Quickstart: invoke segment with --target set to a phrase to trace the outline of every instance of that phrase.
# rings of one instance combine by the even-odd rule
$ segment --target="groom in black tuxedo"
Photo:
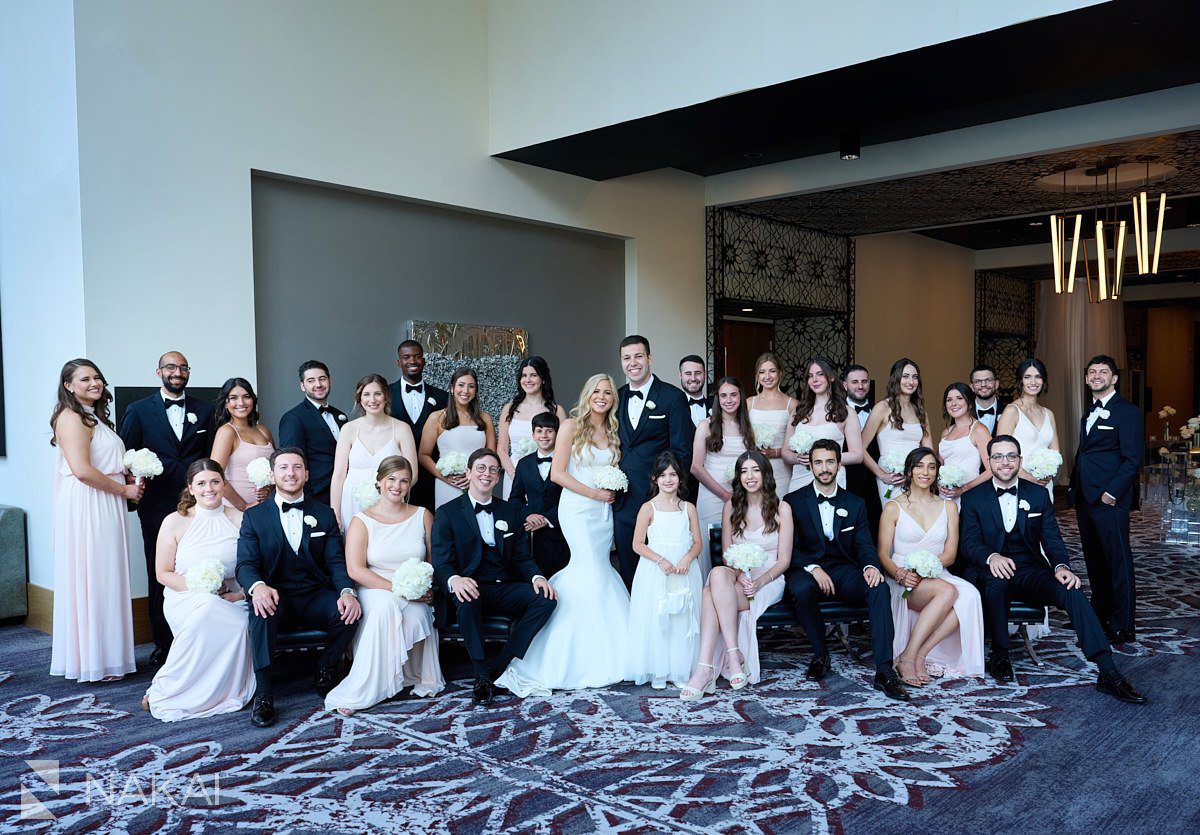
[[[193,461],[210,456],[214,431],[212,405],[185,394],[191,371],[186,358],[180,352],[170,351],[159,358],[156,374],[161,382],[160,390],[154,394],[130,404],[125,412],[119,433],[127,449],[148,448],[157,455],[163,466],[162,474],[146,481],[144,495],[136,506],[142,533],[148,580],[149,619],[155,646],[149,662],[158,667],[165,661],[172,641],[172,634],[163,613],[163,587],[156,578],[155,564],[157,539],[163,520],[176,509],[186,480],[186,471]]]
[[[411,338],[400,343],[397,350],[398,354],[397,364],[403,376],[389,386],[392,416],[408,424],[412,429],[416,446],[420,447],[423,430],[429,415],[436,410],[446,408],[448,401],[448,392],[424,381],[422,376],[426,364],[422,345]],[[434,485],[436,479],[427,477],[418,478],[412,489],[409,501],[433,512],[435,508]],[[435,446],[433,459],[439,457]]]
[[[513,658],[523,658],[532,641],[551,616],[556,604],[556,593],[530,556],[529,541],[517,506],[491,494],[502,472],[498,455],[490,449],[478,449],[469,456],[467,470],[468,492],[442,506],[434,517],[430,555],[434,571],[434,588],[438,593],[437,620],[440,626],[448,622],[447,604],[451,602],[475,673],[473,697],[477,704],[490,704],[494,696],[493,671],[500,674]],[[486,663],[483,635],[483,617],[492,611],[512,618],[508,641],[490,669]]]
[[[633,334],[620,342],[621,365],[628,382],[619,389],[619,434],[621,458],[619,464],[629,480],[629,488],[618,495],[614,509],[614,535],[618,558],[618,569],[627,587],[631,588],[639,558],[632,548],[638,512],[648,497],[651,468],[658,455],[669,450],[676,455],[685,473],[689,471],[691,460],[691,443],[695,430],[690,418],[687,400],[682,392],[651,374],[652,358],[647,338]]]
[[[361,611],[354,585],[346,571],[342,536],[331,507],[304,496],[308,475],[302,450],[285,447],[275,450],[270,459],[276,488],[270,499],[250,508],[244,512],[237,548],[236,578],[250,599],[249,634],[257,685],[250,719],[255,726],[267,727],[275,723],[271,663],[278,631],[296,625],[328,631],[328,642],[317,663],[316,690],[323,698],[334,686],[336,669],[356,631]]]
[[[332,388],[329,370],[324,363],[310,359],[299,367],[300,387],[305,396],[304,400],[283,415],[279,424],[279,447],[295,447],[304,451],[310,477],[305,492],[319,503],[330,505],[330,488],[337,441],[341,428],[347,421],[346,413],[327,403]]]
[[[814,483],[786,495],[784,500],[792,512],[794,524],[793,551],[786,582],[798,620],[813,646],[814,655],[805,675],[811,681],[823,680],[831,666],[825,643],[826,629],[818,603],[833,596],[853,605],[868,606],[873,657],[876,669],[874,686],[890,698],[905,701],[910,697],[892,666],[894,632],[889,591],[884,579],[863,499],[836,485],[841,456],[840,444],[828,439],[817,439],[809,452],[809,465],[814,477]]]
[[[1089,394],[1088,410],[1081,420],[1078,445],[1068,493],[1068,503],[1076,508],[1083,552],[1091,586],[1092,604],[1111,641],[1118,644],[1136,641],[1135,626],[1136,593],[1133,558],[1130,543],[1130,512],[1133,507],[1135,487],[1143,453],[1143,420],[1139,409],[1116,393],[1117,370],[1114,358],[1101,355],[1090,360],[1085,373]]]
[[[983,591],[985,615],[993,646],[988,670],[997,681],[1008,682],[1014,679],[1009,653],[1008,611],[1014,597],[1038,605],[1056,606],[1068,612],[1083,653],[1099,667],[1097,689],[1129,703],[1146,703],[1146,698],[1121,676],[1114,663],[1111,648],[1094,610],[1080,588],[1080,580],[1070,569],[1068,556],[1047,490],[1040,485],[1017,477],[1021,462],[1020,443],[1011,435],[998,435],[987,444],[993,478],[962,494],[960,553],[974,568]]]

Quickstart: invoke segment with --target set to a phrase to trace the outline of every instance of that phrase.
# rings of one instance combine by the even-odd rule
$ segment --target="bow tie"
[[[1103,407],[1103,402],[1097,399],[1093,401],[1089,410],[1089,414]]]
[[[985,408],[981,408],[977,409],[977,415],[980,416],[991,414],[992,416],[996,415],[996,406],[994,405],[991,407]]]
[[[1014,486],[1007,488],[996,487],[995,490],[997,496],[1001,496],[1006,494],[1011,495],[1015,497],[1017,494],[1017,488],[1014,484]]]
[[[544,457],[540,456],[537,456],[537,462],[539,465],[543,463],[551,463],[553,460],[553,456],[548,456]]]
[[[474,506],[476,514],[483,513],[493,514],[493,506],[491,503],[485,504],[480,504],[476,503]]]
[[[870,411],[871,406],[863,405],[851,404],[857,414],[865,413]]]
[[[411,385],[406,383],[404,385],[404,393],[410,393],[414,392],[421,393],[423,392],[423,383],[415,385]]]
[[[702,398],[689,398],[688,400],[689,406],[705,406],[705,400]]]
[[[333,408],[327,405],[322,406],[318,406],[317,409],[319,413],[324,414],[333,414]]]
[[[632,390],[628,393],[630,398],[635,398],[644,399],[644,394],[640,391]]]
[[[175,400],[165,400],[164,402],[166,410],[174,406],[177,406],[184,409],[185,404],[185,400],[182,398]]]
[[[825,503],[834,506],[834,497],[822,494],[818,494],[818,505]]]
[[[294,509],[301,510],[303,509],[303,500],[295,502],[282,501],[281,506],[282,512],[286,513]]]

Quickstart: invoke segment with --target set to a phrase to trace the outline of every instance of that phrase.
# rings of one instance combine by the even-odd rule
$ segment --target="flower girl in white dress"
[[[680,686],[686,681],[698,659],[700,606],[702,598],[702,577],[697,557],[703,548],[696,506],[679,497],[682,467],[675,455],[668,451],[659,455],[652,467],[650,497],[639,510],[632,547],[640,557],[632,587],[629,624],[630,679],[639,684],[650,683],[654,689],[665,689],[668,681]]]

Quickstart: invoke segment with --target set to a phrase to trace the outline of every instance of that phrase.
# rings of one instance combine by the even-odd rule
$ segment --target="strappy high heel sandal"
[[[679,698],[682,701],[688,702],[700,700],[705,694],[711,694],[715,692],[715,687],[716,675],[714,665],[701,662],[697,666],[707,668],[713,671],[712,676],[703,688],[698,689],[686,683],[681,689]]]
[[[742,689],[748,685],[748,679],[743,668],[743,671],[729,678],[730,686],[732,690],[738,690]],[[740,647],[733,647],[726,650],[727,653],[734,652],[740,652]],[[744,666],[744,659],[742,659],[743,663]]]

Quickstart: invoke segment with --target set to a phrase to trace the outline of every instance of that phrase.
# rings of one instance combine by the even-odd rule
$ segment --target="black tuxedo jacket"
[[[424,400],[421,411],[415,422],[409,415],[403,401],[403,388],[405,381],[401,378],[389,386],[392,416],[409,425],[412,429],[416,446],[419,450],[424,426],[430,414],[436,410],[446,408],[448,403],[448,392],[424,381]],[[421,473],[412,487],[410,501],[426,508],[432,512],[435,508],[434,489],[435,478],[427,473]],[[437,459],[437,451],[435,446],[433,458]]]
[[[848,563],[860,571],[872,566],[882,571],[867,516],[866,505],[863,499],[840,487],[834,497],[834,540],[827,540],[823,532],[815,487],[808,485],[785,496],[784,501],[791,508],[794,524],[792,558],[788,572],[803,571],[807,565],[818,564],[825,567],[838,563]]]
[[[250,508],[244,512],[237,548],[236,579],[248,593],[254,583],[261,581],[273,587],[287,567],[291,549],[283,529],[278,506],[273,497]],[[357,588],[346,571],[342,534],[330,506],[305,497],[303,515],[316,521],[314,526],[303,522],[299,556],[311,562],[324,586],[336,592],[346,588]]]
[[[973,583],[991,576],[986,560],[993,553],[1004,554],[1005,531],[999,500],[993,482],[988,480],[965,492],[961,497],[959,559],[954,565],[959,576]],[[1069,565],[1068,553],[1060,532],[1048,492],[1042,485],[1023,479],[1018,479],[1016,528],[1032,554],[1043,556],[1049,569],[1061,564]]]
[[[620,468],[626,473],[630,483],[629,490],[619,494],[617,501],[623,504],[633,503],[633,508],[640,509],[649,491],[650,473],[655,459],[660,453],[670,449],[680,460],[684,478],[690,469],[692,445],[695,429],[692,423],[686,397],[679,389],[654,377],[646,393],[646,401],[636,430],[629,422],[627,407],[631,388],[626,384],[619,389],[619,437],[621,444]]]
[[[298,447],[305,451],[309,476],[306,492],[324,502],[328,499],[335,457],[336,439],[317,407],[306,397],[302,402],[284,414],[280,420],[278,436],[279,447]],[[329,406],[340,428],[347,423],[347,415],[335,407]]]
[[[559,530],[558,507],[563,488],[548,477],[543,481],[539,470],[537,461],[538,453],[534,452],[522,457],[518,462],[515,471],[509,501],[518,507],[519,518],[523,521],[530,514],[541,514],[549,520],[555,530]]]
[[[1116,499],[1117,506],[1126,510],[1131,509],[1134,499],[1134,490],[1143,454],[1144,432],[1142,415],[1136,406],[1115,393],[1104,408],[1108,413],[1107,417],[1101,414],[1090,433],[1086,433],[1087,412],[1080,421],[1079,439],[1068,494],[1069,505],[1077,506],[1080,501],[1095,505],[1100,504],[1102,494],[1107,493]]]
[[[163,466],[162,474],[145,482],[145,492],[136,507],[140,515],[162,518],[176,509],[186,478],[186,470],[193,461],[210,456],[214,433],[214,411],[212,405],[185,394],[185,416],[182,437],[177,439],[168,420],[164,400],[157,390],[154,394],[130,404],[124,415],[119,433],[127,449],[148,448],[157,454]]]

